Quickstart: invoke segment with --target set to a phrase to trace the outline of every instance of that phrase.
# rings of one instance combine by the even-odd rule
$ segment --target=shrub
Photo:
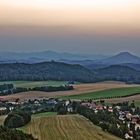
[[[7,117],[4,122],[4,126],[8,127],[9,128],[17,128],[25,125],[31,121],[31,115],[29,113],[20,111],[15,111],[11,113],[10,113]]]
[[[25,122],[24,121],[23,117],[19,115],[16,114],[11,117],[10,118],[8,117],[5,122],[4,125],[8,127],[9,128],[17,128],[23,126]]]

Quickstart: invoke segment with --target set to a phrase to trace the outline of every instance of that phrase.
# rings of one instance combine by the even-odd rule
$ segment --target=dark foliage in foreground
[[[22,132],[22,131],[10,129],[3,126],[0,126],[0,140],[36,140],[31,136],[33,135],[29,135]]]

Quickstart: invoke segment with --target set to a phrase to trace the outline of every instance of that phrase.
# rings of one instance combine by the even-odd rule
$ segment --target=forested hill
[[[127,66],[115,65],[111,65],[111,66],[104,68],[96,70],[95,70],[98,76],[100,76],[101,79],[108,80],[123,81],[129,83],[140,83],[140,71],[134,69]]]
[[[94,73],[87,69],[79,65],[72,65],[63,63],[53,62],[43,62],[45,63],[27,64],[22,63],[4,64],[0,64],[0,79],[1,81],[14,80],[67,80],[71,81],[71,80],[75,81],[84,82],[95,82]]]
[[[89,82],[94,82],[110,80],[122,81],[132,83],[140,83],[140,71],[138,71],[134,69],[127,66],[116,65],[112,65],[108,67],[99,69],[92,71],[80,65],[74,65],[57,62],[43,62],[45,63],[28,64],[22,63],[4,64],[0,64],[0,81],[4,81],[21,80],[26,80],[30,81],[34,80],[38,81],[45,80],[51,80],[70,81]]]

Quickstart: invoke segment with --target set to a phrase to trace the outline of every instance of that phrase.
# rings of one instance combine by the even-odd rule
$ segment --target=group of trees
[[[61,91],[73,90],[74,89],[73,86],[66,85],[64,86],[59,86],[57,87],[53,86],[55,87],[51,86],[39,87],[32,88],[31,90],[36,91],[43,91],[48,92]]]
[[[31,114],[27,112],[22,112],[24,111],[16,110],[18,111],[14,111],[8,114],[8,115],[4,122],[4,126],[10,128],[17,128],[23,126],[31,121]]]
[[[12,84],[4,84],[0,85],[0,92],[4,92],[9,91],[14,89],[14,85]]]

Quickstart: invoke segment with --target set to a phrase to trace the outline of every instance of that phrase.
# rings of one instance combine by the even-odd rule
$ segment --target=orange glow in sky
[[[140,0],[0,0],[0,25],[27,25],[50,26],[72,26],[76,27],[81,28],[84,30],[91,29],[91,28],[100,30],[108,28],[117,28],[121,29],[123,28],[131,30],[136,30],[140,29]]]

